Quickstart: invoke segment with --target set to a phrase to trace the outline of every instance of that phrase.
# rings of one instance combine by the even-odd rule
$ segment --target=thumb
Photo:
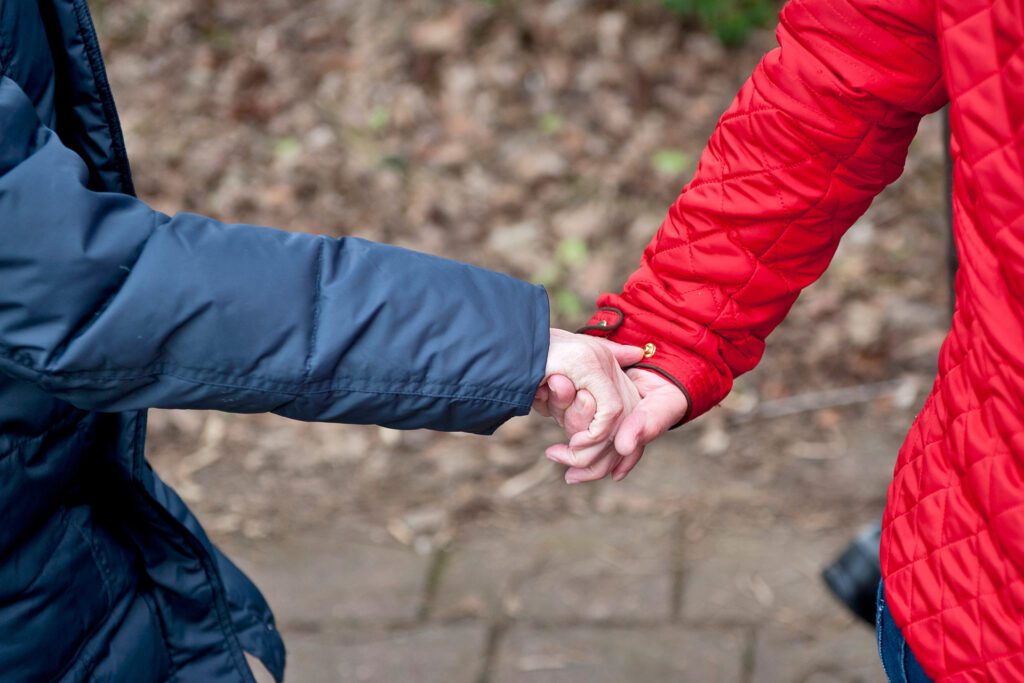
[[[623,420],[615,437],[615,450],[621,455],[630,455],[663,434],[679,420],[680,411],[678,406],[663,395],[652,394],[643,398],[633,411]],[[683,410],[685,410],[685,398],[684,403]]]
[[[550,392],[550,396],[549,400],[553,402],[564,411],[573,401],[576,397],[577,393],[576,387],[568,377],[558,374],[553,374],[547,380],[546,385]]]
[[[612,353],[620,367],[628,367],[636,364],[642,361],[644,357],[644,352],[643,348],[627,345],[620,344],[598,337],[593,338]]]
[[[566,434],[570,437],[579,432],[586,431],[595,417],[597,406],[595,399],[589,391],[584,389],[577,394],[575,400],[565,413],[564,426]]]

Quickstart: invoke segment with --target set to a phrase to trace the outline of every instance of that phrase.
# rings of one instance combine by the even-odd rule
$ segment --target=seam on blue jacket
[[[318,240],[317,261],[314,282],[313,306],[311,328],[308,353],[304,365],[304,377],[308,380],[312,375],[312,366],[317,344],[321,310],[322,286],[321,281],[325,257],[326,241],[323,237]]]
[[[99,573],[107,596],[107,612],[111,611],[115,603],[115,596],[110,584],[109,575],[109,567],[94,543],[95,537],[94,535],[87,534],[82,525],[69,515],[67,519],[69,526],[72,526],[82,539],[87,546]]]
[[[543,335],[547,329],[547,339],[550,346],[550,306],[547,292],[543,287],[538,285],[539,291],[537,297],[541,304],[541,314],[546,314],[547,322],[542,325],[540,330],[534,330],[532,335],[530,335],[531,345],[530,354],[528,358],[528,363],[533,361],[537,354],[537,347],[538,337]],[[541,373],[541,378],[537,386],[533,387],[534,395],[535,396],[540,383],[543,382],[546,375],[547,357],[545,355],[544,364]],[[532,410],[532,399],[530,403]]]
[[[260,393],[289,395],[295,398],[340,393],[350,393],[452,400],[466,400],[490,402],[516,406],[532,405],[532,395],[529,400],[514,400],[470,394],[446,393],[423,391],[408,391],[365,389],[357,389],[349,387],[332,387],[323,389],[300,392],[295,391],[266,389],[245,385],[236,385],[224,382],[201,381],[171,372],[163,372],[162,375],[201,385],[253,391]]]
[[[4,39],[5,37],[2,31],[0,31],[0,78],[5,77],[8,75],[9,70],[12,59],[13,47]]]
[[[210,585],[213,595],[214,610],[218,621],[224,633],[229,655],[239,672],[247,683],[253,682],[252,673],[245,659],[244,652],[232,619],[227,601],[227,592],[215,560],[209,552],[202,548],[202,552],[196,551],[201,566],[210,578]],[[197,543],[202,546],[201,542],[196,539]]]
[[[89,62],[93,80],[99,96],[106,126],[110,135],[114,153],[114,157],[122,187],[122,192],[131,196],[135,195],[133,182],[127,160],[127,153],[113,101],[110,87],[102,60],[93,23],[83,0],[75,0],[73,6],[79,35]]]
[[[131,438],[128,446],[128,450],[132,455],[131,468],[130,472],[133,481],[141,481],[143,474],[145,458],[144,451],[144,444],[146,429],[145,411],[141,412],[136,412],[131,416],[130,421]]]
[[[214,557],[203,542],[189,530],[185,524],[175,517],[174,513],[156,498],[153,493],[143,486],[143,491],[148,501],[153,505],[156,512],[170,528],[178,534],[180,540],[189,548],[192,557],[197,561],[202,572],[207,576],[208,580],[203,589],[209,589],[212,600],[212,612],[225,637],[223,644],[226,648],[228,657],[234,664],[237,671],[246,683],[256,683],[245,660],[244,652],[233,624],[227,602],[227,592]]]
[[[164,648],[163,657],[167,666],[168,678],[171,677],[178,671],[170,654],[171,645],[167,635],[167,627],[162,613],[159,609],[151,593],[147,591],[144,587],[140,586],[137,592],[138,597],[145,605],[151,616],[156,623],[160,638]]]
[[[337,378],[310,383],[285,381],[256,374],[246,374],[247,378],[263,382],[266,386],[261,387],[241,382],[238,376],[202,368],[190,368],[167,363],[157,363],[144,368],[135,368],[118,371],[105,370],[45,371],[37,369],[26,354],[12,352],[0,345],[0,360],[6,359],[52,389],[54,382],[63,379],[85,378],[98,382],[124,382],[151,379],[168,376],[202,385],[209,385],[267,393],[287,394],[297,396],[342,392],[418,396],[432,398],[454,398],[488,400],[519,405],[523,399],[502,399],[494,395],[502,393],[520,397],[528,393],[521,388],[499,387],[489,387],[473,384],[450,384],[427,381],[419,383],[453,391],[400,390],[353,387],[338,381],[351,382],[348,378]],[[483,390],[484,394],[458,393],[463,389]],[[202,378],[197,375],[204,375],[211,379]]]
[[[95,655],[88,652],[89,645],[103,626],[109,621],[114,609],[114,601],[108,598],[108,603],[101,619],[95,621],[91,630],[81,640],[78,647],[57,675],[50,680],[54,683],[62,680],[73,670],[87,668],[92,669],[95,665]],[[61,514],[65,519],[66,527],[70,532],[71,518],[62,507]],[[109,596],[110,592],[106,579],[99,571]],[[87,539],[86,543],[90,548],[90,552],[95,564],[96,558]],[[76,528],[81,535],[81,530]],[[47,562],[47,567],[51,566]],[[45,568],[41,575],[45,573]]]

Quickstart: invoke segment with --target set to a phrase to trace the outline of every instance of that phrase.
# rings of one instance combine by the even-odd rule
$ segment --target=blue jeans
[[[879,652],[883,667],[891,683],[931,683],[931,679],[925,674],[892,618],[891,614],[886,605],[883,585],[880,581],[877,596],[876,625]]]

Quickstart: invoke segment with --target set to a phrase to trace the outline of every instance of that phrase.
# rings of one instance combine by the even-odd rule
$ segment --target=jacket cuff
[[[687,398],[689,408],[679,424],[693,420],[717,405],[728,393],[732,385],[732,378],[724,376],[714,365],[701,356],[649,332],[630,321],[621,309],[613,307],[601,307],[588,323],[577,331],[581,333],[607,338],[618,343],[645,348],[646,358],[634,366],[658,373],[677,386]]]

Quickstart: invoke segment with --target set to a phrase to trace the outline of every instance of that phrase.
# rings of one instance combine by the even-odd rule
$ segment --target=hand
[[[610,442],[623,418],[639,401],[639,395],[633,384],[621,370],[621,366],[633,365],[642,359],[643,353],[640,348],[621,345],[604,339],[552,329],[546,373],[547,378],[538,390],[533,407],[542,414],[554,417],[560,425],[565,426],[566,412],[579,396],[586,396],[573,412],[576,431],[584,434],[596,444]],[[585,429],[578,424],[580,411],[586,411],[589,415]],[[589,411],[587,400],[593,405],[593,411]]]
[[[567,483],[574,483],[599,480],[610,474],[617,481],[621,481],[635,466],[642,456],[646,445],[661,435],[683,418],[688,408],[686,396],[676,385],[654,372],[642,369],[631,369],[626,373],[637,389],[641,399],[635,408],[622,420],[613,441],[596,450],[579,447],[588,442],[582,426],[589,423],[589,415],[593,408],[593,398],[579,391],[563,412],[565,416],[563,426],[570,437],[569,444],[560,444],[548,447],[546,457],[569,467],[564,476]],[[558,389],[558,401],[566,404],[569,395],[562,378],[551,377],[549,381]]]

